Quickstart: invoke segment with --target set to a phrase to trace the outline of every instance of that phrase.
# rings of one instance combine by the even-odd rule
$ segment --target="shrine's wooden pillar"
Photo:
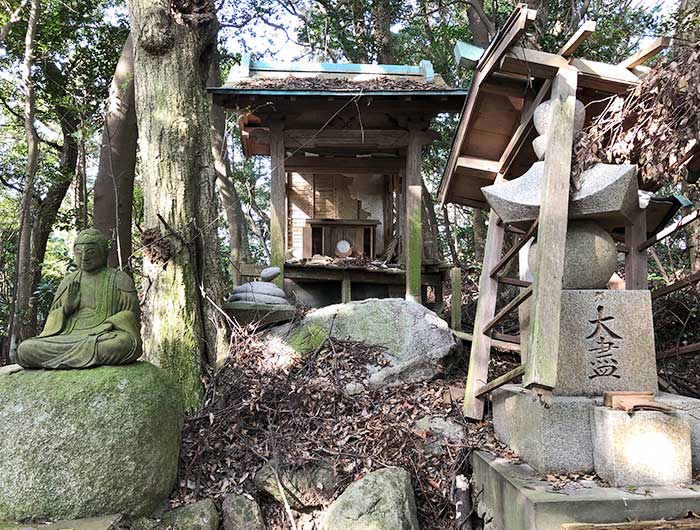
[[[406,274],[406,299],[421,303],[421,281],[423,245],[422,240],[422,205],[421,152],[424,134],[417,128],[410,128],[409,132],[404,183],[405,199],[404,242]]]
[[[282,272],[274,281],[279,287],[283,287],[285,257],[286,253],[286,221],[287,217],[286,204],[286,179],[283,122],[276,121],[271,124],[270,131],[271,177],[270,200],[271,204],[270,219],[270,265],[279,267]]]
[[[647,220],[646,211],[642,210],[634,224],[625,228],[625,244],[628,249],[625,259],[625,289],[630,290],[644,290],[648,289],[648,261],[647,250],[638,251],[638,247],[647,240]]]
[[[458,331],[462,331],[461,320],[462,317],[461,312],[461,294],[462,288],[461,267],[453,267],[450,272],[451,286],[451,329]]]
[[[551,390],[556,385],[560,329],[561,295],[568,216],[572,149],[574,130],[574,118],[578,71],[572,68],[560,68],[553,82],[551,93],[551,115],[544,161],[544,174],[541,195],[537,241],[538,251],[534,270],[535,280],[533,284],[527,354],[523,383],[527,388]]]

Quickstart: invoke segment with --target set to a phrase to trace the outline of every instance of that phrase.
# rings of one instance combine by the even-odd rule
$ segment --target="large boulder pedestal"
[[[164,371],[148,363],[137,363],[126,366],[62,371],[29,370],[0,374],[0,521],[39,518],[52,520],[81,518],[114,513],[141,515],[152,513],[170,493],[176,482],[181,430],[184,416],[182,391],[176,381]]]

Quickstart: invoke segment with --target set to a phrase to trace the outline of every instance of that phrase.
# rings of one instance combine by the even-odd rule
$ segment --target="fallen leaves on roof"
[[[247,79],[234,83],[227,83],[223,88],[230,88],[250,90],[288,90],[301,91],[305,90],[314,91],[432,91],[450,89],[446,85],[437,83],[430,83],[423,81],[404,78],[380,76],[368,79],[356,80],[345,78],[319,77],[304,77],[289,76],[278,78],[267,78],[263,77]]]

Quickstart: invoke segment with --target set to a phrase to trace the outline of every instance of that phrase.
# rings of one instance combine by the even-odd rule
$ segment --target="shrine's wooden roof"
[[[479,208],[487,207],[481,188],[493,183],[499,172],[507,179],[518,178],[537,160],[531,142],[537,135],[532,120],[535,108],[548,98],[553,78],[562,67],[576,70],[578,75],[577,97],[586,105],[587,124],[604,109],[610,95],[623,93],[636,85],[649,69],[640,66],[642,62],[668,45],[668,39],[657,39],[648,47],[618,65],[587,60],[573,57],[574,50],[595,30],[595,22],[586,22],[556,54],[525,48],[516,44],[535,18],[536,12],[522,3],[516,9],[486,50],[459,42],[455,50],[457,61],[474,68],[472,84],[461,117],[441,183],[439,197],[441,204],[451,202]]]
[[[362,141],[355,151],[365,154],[373,150],[387,151],[386,138],[393,138],[392,131],[405,132],[409,122],[420,122],[425,129],[433,117],[440,113],[458,113],[467,95],[466,89],[449,87],[428,61],[421,61],[418,66],[300,62],[253,61],[244,56],[241,64],[233,68],[224,86],[208,88],[217,104],[229,109],[237,109],[241,114],[240,125],[243,148],[246,155],[269,154],[269,147],[263,138],[273,120],[284,120],[285,136],[313,135],[316,144],[320,142],[318,132],[323,128],[323,134],[330,137],[320,148],[333,151],[334,147],[347,151],[350,142],[345,137],[354,130]]]

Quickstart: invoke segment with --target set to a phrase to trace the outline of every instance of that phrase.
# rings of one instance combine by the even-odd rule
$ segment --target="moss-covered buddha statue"
[[[57,289],[44,329],[39,336],[25,340],[18,346],[17,363],[26,368],[68,369],[73,368],[84,368],[101,365],[119,365],[131,363],[137,360],[142,352],[141,346],[138,298],[133,280],[123,271],[107,267],[108,240],[97,229],[88,229],[79,233],[74,246],[75,259],[79,266],[78,270],[67,275]]]

